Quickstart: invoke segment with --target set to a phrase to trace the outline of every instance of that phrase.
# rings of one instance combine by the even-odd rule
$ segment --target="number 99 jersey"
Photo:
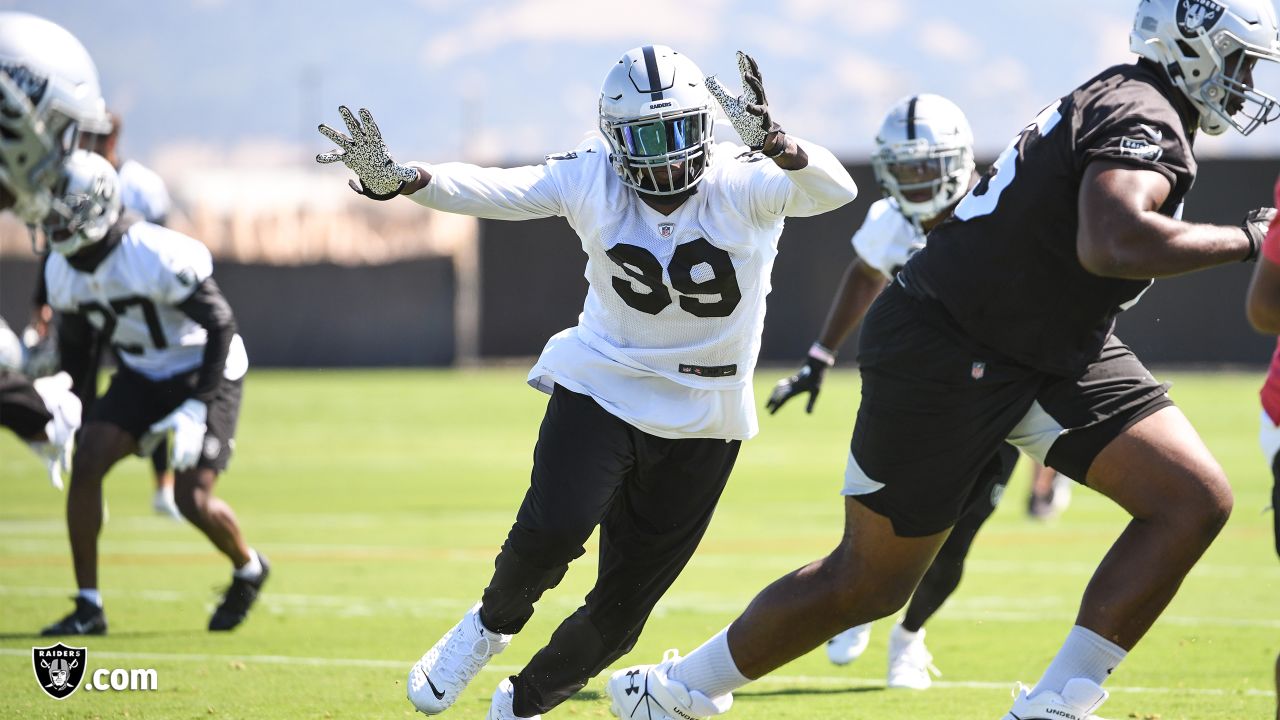
[[[898,276],[909,291],[937,298],[968,335],[1009,359],[1051,374],[1077,375],[1097,356],[1111,333],[1116,314],[1134,303],[1152,281],[1106,278],[1091,274],[1079,262],[1076,245],[1079,224],[1078,193],[1086,169],[1092,161],[1107,161],[1161,174],[1169,181],[1171,191],[1160,212],[1174,217],[1197,172],[1186,127],[1194,127],[1198,113],[1158,67],[1145,60],[1108,69],[1048,107],[1014,139],[980,181],[957,206],[952,218],[932,230],[924,249],[913,256]]]
[[[789,172],[741,146],[721,143],[695,192],[668,216],[657,212],[621,181],[609,160],[609,149],[602,138],[593,135],[573,152],[549,157],[544,165],[510,169],[479,168],[458,163],[426,166],[433,180],[412,199],[435,209],[499,219],[564,216],[580,237],[587,260],[585,275],[590,284],[579,324],[552,337],[529,377],[530,384],[548,392],[554,383],[593,397],[608,411],[644,431],[662,437],[748,438],[757,431],[751,380],[759,349],[771,272],[785,216],[815,215],[847,203],[857,191],[845,170],[828,151],[805,144],[811,162],[807,168]]]
[[[177,232],[141,221],[128,225],[119,242],[91,272],[76,270],[62,254],[50,253],[45,271],[49,305],[60,312],[81,314],[108,339],[119,360],[130,369],[151,380],[162,380],[200,367],[208,332],[176,307],[190,297],[199,285],[212,275],[212,256],[201,242]],[[227,360],[228,373],[242,374],[247,362],[242,342],[235,336]]]

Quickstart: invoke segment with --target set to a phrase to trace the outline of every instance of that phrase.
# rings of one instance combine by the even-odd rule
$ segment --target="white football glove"
[[[80,400],[71,390],[73,383],[69,374],[62,372],[56,375],[37,379],[32,384],[53,417],[45,426],[46,441],[30,442],[30,447],[45,464],[50,484],[61,491],[64,486],[64,477],[70,474],[75,435],[81,423],[82,406]]]
[[[318,126],[319,132],[337,144],[339,149],[316,155],[316,162],[323,164],[341,162],[356,174],[360,181],[349,181],[349,185],[356,192],[376,200],[387,200],[397,196],[404,184],[418,178],[416,169],[398,163],[390,156],[377,125],[367,109],[359,109],[360,121],[356,119],[346,106],[339,106],[339,112],[352,136],[348,137],[324,124]]]
[[[758,67],[754,59],[741,51],[736,51],[743,88],[742,96],[732,96],[715,75],[705,78],[705,85],[716,100],[743,141],[754,150],[762,149],[770,133],[781,132],[781,128],[771,118]]]
[[[152,454],[155,448],[166,433],[172,431],[170,466],[176,471],[184,471],[194,467],[201,457],[206,432],[207,406],[199,400],[191,398],[185,401],[176,409],[164,418],[150,426],[149,431],[139,441],[139,454],[146,456]]]

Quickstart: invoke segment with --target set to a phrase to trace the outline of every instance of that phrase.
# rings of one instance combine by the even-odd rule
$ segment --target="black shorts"
[[[992,457],[1006,440],[1034,458],[1083,484],[1094,459],[1109,442],[1140,420],[1172,403],[1166,393],[1168,386],[1155,380],[1126,345],[1111,336],[1095,361],[1076,377],[1055,376],[1005,359],[967,338],[937,301],[915,298],[895,282],[878,298],[865,319],[859,349],[863,392],[852,440],[844,494],[856,496],[863,505],[891,519],[898,536],[927,536],[951,527],[966,509]]]
[[[139,440],[154,423],[162,419],[191,397],[198,375],[196,370],[159,381],[151,380],[121,365],[114,374],[107,392],[94,403],[84,423],[103,422],[118,426]],[[242,395],[243,379],[233,381],[223,378],[217,395],[208,406],[207,427],[202,453],[196,467],[225,471],[234,450],[236,428]]]

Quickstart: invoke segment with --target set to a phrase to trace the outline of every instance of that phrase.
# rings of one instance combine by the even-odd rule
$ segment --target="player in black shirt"
[[[1005,720],[1089,720],[1108,695],[1100,685],[1152,625],[1227,519],[1233,502],[1226,476],[1187,420],[1128,348],[1111,334],[1115,315],[1137,299],[1153,279],[1256,258],[1273,210],[1253,211],[1240,226],[1195,225],[1177,219],[1197,170],[1191,146],[1198,129],[1213,135],[1233,126],[1244,134],[1280,115],[1280,103],[1251,85],[1257,61],[1280,61],[1280,38],[1272,0],[1142,0],[1130,42],[1142,60],[1106,70],[1043,110],[1021,133],[872,306],[864,321],[859,353],[863,392],[846,475],[846,530],[838,549],[766,587],[727,629],[667,670],[644,669],[650,685],[674,684],[716,698],[815,648],[835,631],[891,614],[905,603],[955,523],[972,501],[979,472],[1006,440],[1038,460],[1110,497],[1134,517],[1094,574],[1066,642],[1034,688],[1021,691]]]

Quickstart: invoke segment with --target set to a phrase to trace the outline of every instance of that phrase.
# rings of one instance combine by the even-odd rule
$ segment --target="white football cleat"
[[[926,631],[922,627],[917,633],[910,633],[897,623],[892,629],[889,640],[889,656],[887,680],[887,687],[922,690],[930,687],[932,683],[931,675],[940,677],[941,673],[932,663],[932,657],[924,643]]]
[[[733,701],[731,692],[712,698],[698,691],[692,690],[667,675],[679,656],[676,650],[668,650],[664,655],[663,662],[656,665],[639,665],[617,671],[611,675],[606,689],[611,701],[610,712],[615,716],[624,720],[699,720],[721,714],[730,709]]]
[[[513,708],[513,686],[509,678],[503,678],[493,696],[486,720],[540,720],[541,715],[537,715],[527,718],[515,714]]]
[[[511,636],[492,632],[483,627],[479,617],[480,603],[476,603],[459,622],[413,665],[408,675],[407,696],[417,710],[429,715],[441,713],[452,705],[462,691],[494,655],[501,653],[509,644]]]
[[[832,663],[842,666],[852,662],[860,657],[869,645],[871,632],[871,622],[848,629],[827,641],[826,648],[827,656]]]
[[[1061,694],[1050,691],[1037,692],[1034,697],[1028,697],[1028,689],[1020,684],[1015,691],[1017,695],[1011,710],[1001,720],[1104,720],[1092,714],[1108,697],[1109,693],[1091,680],[1084,678],[1074,678],[1067,682]]]

